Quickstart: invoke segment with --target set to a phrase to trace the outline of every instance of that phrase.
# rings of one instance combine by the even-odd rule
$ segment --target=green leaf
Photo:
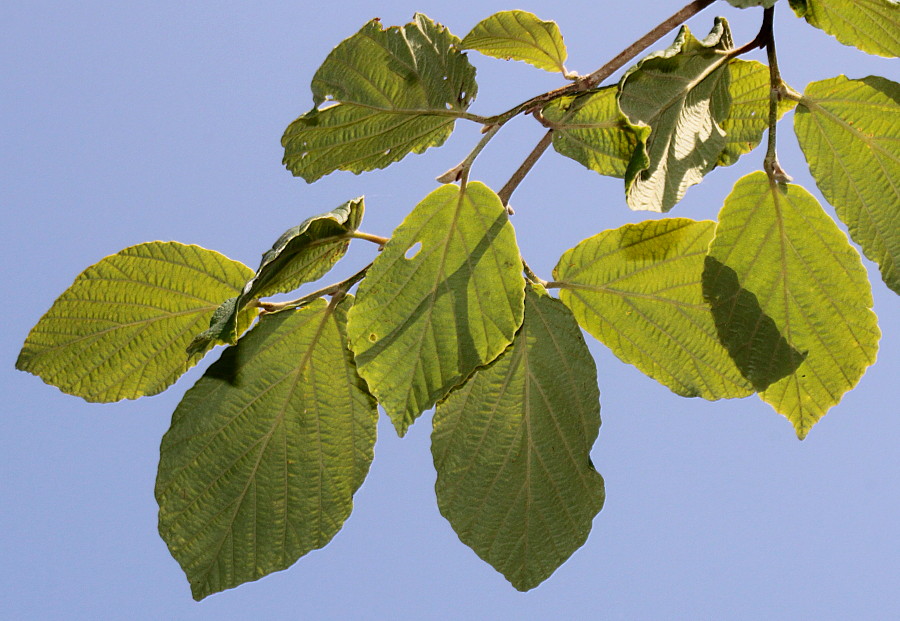
[[[852,239],[860,245],[865,255],[879,265],[883,280],[895,292],[900,294],[900,122],[900,84],[883,78],[870,76],[861,80],[851,80],[841,77],[809,84],[794,118],[795,131],[818,187],[848,228]]]
[[[874,362],[880,333],[872,307],[871,289],[858,254],[813,196],[800,186],[770,183],[765,173],[757,172],[740,179],[723,205],[715,237],[709,249],[710,258],[733,272],[741,286],[757,298],[763,312],[772,319],[788,343],[806,357],[795,372],[772,384],[759,396],[791,421],[799,438],[804,438],[814,424],[856,384],[868,366]]]
[[[356,231],[362,220],[365,200],[361,197],[346,202],[330,212],[311,217],[282,234],[270,250],[264,253],[260,266],[253,278],[246,283],[239,297],[224,303],[211,319],[209,328],[194,338],[188,349],[189,354],[204,350],[212,341],[234,344],[242,331],[237,324],[240,312],[254,299],[291,291],[305,283],[317,280],[330,270],[344,255],[349,245],[347,235]]]
[[[468,377],[474,369],[495,359],[510,343],[523,318],[524,280],[521,273],[521,260],[507,212],[496,194],[480,182],[470,182],[463,191],[455,185],[443,185],[423,199],[397,228],[359,287],[357,303],[350,312],[349,334],[359,371],[402,436],[415,419]]]
[[[196,246],[170,242],[151,242],[130,247],[103,259],[80,274],[29,333],[15,367],[34,374],[65,392],[95,402],[110,402],[156,394],[166,389],[199,360],[184,353],[193,335],[208,323],[216,308],[226,299],[236,294],[252,272],[249,268],[218,253]],[[241,319],[241,325],[248,326],[257,312],[253,309]],[[203,353],[216,343],[211,342],[197,353]]]
[[[797,16],[805,18],[807,22],[833,36],[844,45],[853,46],[867,53],[887,57],[900,57],[900,4],[895,0],[790,0],[790,4]]]
[[[719,157],[717,164],[723,166],[734,164],[740,156],[755,149],[768,127],[770,88],[769,67],[758,62],[736,59],[729,61],[731,106],[728,115],[722,122],[722,128],[726,133],[726,142],[725,149]],[[780,98],[777,109],[779,119],[797,104],[792,99]]]
[[[680,218],[646,221],[603,232],[585,240],[563,255],[554,271],[555,285],[560,287],[560,298],[571,310],[582,327],[612,350],[614,354],[682,396],[710,399],[741,397],[753,392],[751,382],[744,378],[719,340],[713,317],[703,298],[701,279],[707,247],[714,233],[715,223],[707,221],[698,222]]]
[[[688,187],[697,183],[713,168],[726,145],[726,135],[721,125],[727,117],[731,101],[729,90],[728,52],[732,46],[731,33],[725,18],[716,18],[712,32],[702,41],[697,40],[686,26],[682,27],[674,43],[666,50],[649,55],[625,73],[620,83],[619,106],[632,124],[638,127],[650,127],[651,133],[634,153],[625,178],[627,203],[632,209],[665,212],[671,209],[684,195]]]
[[[353,301],[348,297],[334,308],[320,299],[303,308],[267,316],[234,347],[229,348],[184,397],[174,413],[170,429],[163,438],[156,489],[160,533],[188,577],[195,600],[286,568],[310,551],[325,546],[340,529],[352,510],[352,497],[365,478],[373,457],[377,415],[376,403],[357,374],[345,340],[346,309]]]
[[[553,145],[556,151],[603,175],[624,178],[628,165],[639,139],[645,139],[649,132],[648,128],[633,129],[620,110],[616,99],[618,90],[616,85],[591,91],[581,95],[558,98],[543,108],[542,113],[545,119],[553,124]]]
[[[747,8],[756,7],[771,8],[775,4],[777,0],[727,0],[730,4],[738,8]]]
[[[475,71],[458,47],[459,39],[422,14],[417,14],[407,26],[383,29],[377,19],[369,22],[358,33],[339,44],[330,54],[314,76],[312,85],[315,107],[289,125],[282,139],[285,150],[284,163],[293,174],[311,182],[336,170],[346,170],[356,173],[385,167],[412,152],[421,153],[429,147],[441,145],[451,133],[456,119],[462,117],[476,94]]]
[[[432,451],[437,472],[436,492],[440,511],[447,518],[462,541],[507,578],[517,590],[531,590],[552,574],[588,537],[593,517],[601,510],[605,498],[603,479],[594,468],[588,455],[600,428],[600,409],[596,367],[572,314],[556,300],[528,289],[525,300],[525,320],[512,346],[489,366],[475,372],[471,379],[437,406],[433,422]]]
[[[565,63],[567,56],[566,48],[557,24],[552,21],[542,21],[532,13],[520,10],[511,10],[496,13],[478,23],[464,38],[461,43],[462,49],[473,49],[491,57],[524,61],[536,67],[552,72],[567,74]]]

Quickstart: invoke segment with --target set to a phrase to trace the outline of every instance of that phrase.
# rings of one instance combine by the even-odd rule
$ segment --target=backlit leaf
[[[747,8],[756,7],[771,8],[777,0],[728,0],[729,3],[734,6],[740,8]]]
[[[533,14],[522,10],[511,10],[496,13],[478,23],[463,39],[461,45],[462,49],[473,49],[492,57],[524,61],[534,66],[548,71],[566,74],[565,63],[567,56],[566,48],[556,23],[552,21],[542,21]]]
[[[640,137],[645,139],[649,132],[649,128],[632,128],[618,107],[616,86],[610,86],[575,96],[568,96],[554,100],[541,111],[545,119],[553,123],[553,145],[556,151],[579,162],[588,168],[604,175],[624,178],[628,165]]]
[[[455,185],[443,185],[423,199],[397,228],[359,287],[357,303],[350,312],[349,337],[360,372],[402,436],[413,421],[468,377],[474,369],[495,359],[510,343],[523,317],[524,280],[521,274],[521,260],[507,212],[497,195],[482,183],[470,182],[463,192]]]
[[[605,498],[603,479],[595,470],[588,455],[600,427],[600,407],[596,368],[579,329],[570,312],[556,300],[529,290],[526,295],[524,323],[512,346],[492,364],[477,371],[469,381],[438,404],[433,422],[432,449],[437,475],[436,490],[439,508],[462,540],[520,590],[532,589],[552,574],[587,539],[593,518],[601,508]]]
[[[175,242],[150,242],[127,248],[86,269],[56,301],[29,334],[16,363],[18,369],[32,373],[65,392],[96,402],[109,402],[156,394],[166,389],[199,359],[184,352],[194,334],[207,325],[214,312],[227,298],[235,296],[252,273],[249,268],[216,252]],[[251,308],[241,317],[240,326],[247,327],[257,311]],[[211,341],[196,352],[203,353],[216,343]]]
[[[727,53],[732,47],[731,33],[725,18],[716,18],[714,28],[703,41],[697,40],[686,26],[682,27],[675,41],[668,49],[651,54],[627,71],[620,83],[619,106],[634,126],[651,128],[650,134],[634,153],[625,178],[627,203],[632,209],[665,212],[671,209],[684,195],[688,187],[697,183],[714,167],[726,145],[726,137],[722,124],[728,115],[730,101]]]
[[[703,297],[701,278],[707,248],[716,224],[708,221],[698,222],[681,218],[647,221],[603,232],[585,240],[562,256],[554,271],[555,284],[560,287],[560,298],[572,311],[580,325],[593,336],[605,344],[624,362],[632,364],[679,395],[714,399],[746,396],[753,391],[751,383],[743,376],[719,341],[713,317]]]
[[[848,228],[852,239],[860,245],[865,255],[879,265],[883,280],[894,291],[900,295],[900,122],[900,84],[880,77],[868,77],[861,80],[851,80],[841,77],[809,84],[794,118],[795,131],[818,187]]]
[[[383,29],[377,19],[369,22],[356,34],[339,44],[330,54],[314,76],[312,86],[315,107],[289,125],[282,139],[285,150],[284,163],[293,174],[311,182],[335,170],[346,170],[356,173],[384,167],[401,159],[411,152],[421,153],[429,147],[442,145],[452,131],[455,120],[463,115],[476,94],[475,71],[458,47],[459,39],[422,14],[416,14],[412,22],[402,27]]]
[[[726,133],[726,145],[718,160],[717,165],[727,166],[735,163],[740,156],[756,148],[768,126],[770,87],[769,67],[758,62],[734,59],[729,62],[731,106],[728,115],[722,122],[722,128]],[[792,99],[783,98],[778,101],[778,119],[797,105]]]
[[[764,313],[773,320],[786,341],[805,357],[795,372],[772,384],[759,396],[790,420],[800,438],[805,437],[813,425],[856,384],[868,366],[874,362],[880,333],[872,307],[871,288],[857,252],[811,194],[798,185],[772,184],[764,173],[758,171],[739,180],[722,208],[716,234],[709,251],[710,258],[733,273],[742,288],[754,295]],[[715,276],[714,272],[705,274],[705,280]]]
[[[888,57],[900,57],[900,4],[895,0],[790,0],[790,4],[797,16],[805,18],[807,22],[833,36],[840,42],[846,45],[853,46],[867,53]]]
[[[260,266],[253,278],[246,283],[239,297],[227,301],[214,315],[207,330],[195,337],[188,349],[190,353],[205,349],[210,342],[217,341],[233,344],[241,332],[236,324],[240,312],[254,299],[291,291],[305,283],[317,280],[330,270],[344,255],[350,242],[346,236],[358,229],[363,216],[364,198],[357,198],[343,204],[330,212],[312,217],[282,234],[270,250],[264,253]]]
[[[163,438],[156,489],[160,533],[188,577],[195,600],[291,566],[300,557],[327,544],[340,529],[352,510],[352,497],[365,478],[373,457],[377,415],[376,403],[357,374],[345,340],[346,309],[353,301],[347,297],[335,309],[320,299],[303,308],[267,316],[235,346],[228,349],[184,397],[174,413],[170,429]]]

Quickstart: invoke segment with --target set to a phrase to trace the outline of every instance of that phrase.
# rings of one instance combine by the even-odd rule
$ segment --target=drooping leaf
[[[601,508],[605,499],[603,479],[595,470],[588,454],[600,428],[600,405],[594,361],[570,312],[555,299],[529,290],[526,294],[524,323],[512,346],[488,367],[477,370],[471,379],[438,404],[433,422],[432,449],[437,475],[436,489],[439,508],[462,540],[520,590],[532,589],[552,574],[587,539],[593,518]]]
[[[646,139],[650,128],[632,128],[620,110],[616,99],[618,90],[615,85],[575,96],[568,96],[554,100],[542,110],[543,117],[554,124],[553,145],[556,151],[603,175],[624,178],[628,165],[639,139]]]
[[[397,228],[359,287],[357,303],[350,312],[349,337],[360,372],[402,436],[414,420],[468,377],[474,369],[495,359],[510,343],[523,317],[524,280],[521,274],[521,260],[507,212],[497,195],[482,183],[470,182],[462,192],[456,185],[443,185],[423,199]]]
[[[723,166],[734,164],[741,155],[748,153],[756,148],[768,126],[768,118],[770,89],[769,68],[760,62],[735,59],[729,61],[731,106],[728,115],[722,122],[722,128],[726,133],[726,142],[725,149],[719,157],[717,164]],[[777,110],[779,119],[796,105],[792,99],[783,98],[779,100]]]
[[[809,84],[794,118],[795,131],[818,187],[848,228],[851,236],[862,248],[865,255],[879,265],[883,280],[894,291],[900,295],[900,122],[900,84],[883,78],[870,76],[861,80],[852,80],[841,77]]]
[[[764,173],[757,172],[740,179],[723,205],[717,230],[708,252],[711,260],[733,272],[741,287],[755,296],[763,312],[774,321],[787,343],[806,357],[796,371],[769,386],[760,396],[791,421],[801,440],[816,422],[856,384],[868,366],[874,362],[880,333],[872,307],[871,288],[857,252],[811,194],[798,185],[772,184]],[[713,271],[704,275],[706,280],[716,275]]]
[[[701,279],[707,247],[715,229],[715,223],[707,221],[698,222],[680,218],[648,221],[606,231],[587,239],[563,254],[554,271],[555,284],[560,287],[560,299],[571,309],[579,324],[593,336],[605,344],[624,362],[632,364],[679,395],[712,399],[742,397],[753,392],[751,382],[744,378],[719,340],[712,314],[703,297]]]
[[[352,496],[365,478],[373,457],[377,415],[376,403],[357,374],[346,341],[346,309],[353,301],[348,297],[334,308],[320,299],[303,308],[267,316],[235,346],[228,349],[183,398],[162,441],[156,496],[159,506],[159,529],[171,552],[187,574],[195,600],[291,566],[300,557],[329,543],[352,511]]]
[[[458,47],[459,40],[445,28],[421,14],[416,14],[412,22],[402,27],[383,29],[377,19],[369,22],[356,34],[339,44],[330,54],[314,76],[312,86],[315,107],[289,125],[282,139],[285,150],[284,163],[293,174],[311,182],[338,169],[356,173],[385,167],[412,152],[421,153],[429,147],[441,145],[451,133],[456,119],[463,115],[476,94],[475,71]]]
[[[215,310],[227,298],[235,296],[252,272],[249,268],[218,253],[196,246],[170,242],[150,242],[127,248],[86,269],[54,303],[29,334],[16,363],[17,368],[34,374],[63,391],[94,402],[110,402],[156,394],[164,390],[198,361],[198,357],[184,353],[193,335],[208,323]],[[247,327],[257,312],[252,308],[241,317],[240,326]],[[210,341],[199,353],[204,353],[216,343]]]
[[[840,42],[846,45],[855,47],[867,53],[886,57],[900,57],[900,4],[895,0],[790,0],[790,4],[797,16],[805,18],[807,22],[833,36]]]
[[[203,350],[215,341],[234,344],[242,330],[237,329],[238,314],[254,299],[291,291],[305,283],[317,280],[330,270],[344,255],[349,244],[348,234],[357,230],[362,220],[365,200],[361,197],[346,202],[330,212],[311,217],[282,234],[270,250],[263,254],[262,261],[255,275],[244,285],[240,296],[223,304],[215,313],[208,329],[195,337],[188,349],[189,353]]]
[[[727,0],[730,4],[738,8],[747,8],[756,7],[771,8],[778,0]]]
[[[729,80],[727,53],[732,46],[731,33],[725,18],[716,18],[714,28],[704,40],[698,41],[686,26],[682,27],[675,41],[668,49],[651,54],[627,71],[620,83],[619,106],[634,126],[651,128],[650,134],[634,153],[625,178],[627,203],[632,209],[667,212],[683,197],[688,187],[700,182],[703,176],[713,168],[726,145],[726,136],[721,123],[727,118],[730,105]]]
[[[492,57],[524,61],[536,67],[552,72],[567,73],[565,66],[567,55],[565,44],[556,23],[552,21],[542,21],[532,13],[520,10],[511,10],[496,13],[481,21],[463,38],[460,46],[464,49],[472,49]]]

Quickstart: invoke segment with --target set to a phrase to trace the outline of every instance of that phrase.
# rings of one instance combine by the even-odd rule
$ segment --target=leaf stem
[[[522,258],[523,271],[527,279],[534,283],[539,284],[546,288],[549,282],[545,280],[536,275],[524,259]]]
[[[306,305],[315,300],[327,295],[343,297],[349,290],[354,285],[364,278],[368,270],[372,266],[371,262],[354,274],[346,279],[313,292],[296,300],[284,302],[269,302],[257,301],[256,306],[261,309],[263,314],[268,314],[301,307]]]
[[[384,237],[359,231],[355,231],[348,234],[347,237],[353,239],[359,239],[371,242],[379,245],[380,250],[390,239]]]
[[[783,91],[783,83],[778,66],[774,33],[774,6],[764,10],[764,18],[760,34],[764,37],[770,76],[770,88],[768,122],[768,137],[767,150],[763,164],[764,169],[772,183],[785,183],[791,181],[792,177],[785,172],[779,163],[776,150],[777,140],[778,105]]]

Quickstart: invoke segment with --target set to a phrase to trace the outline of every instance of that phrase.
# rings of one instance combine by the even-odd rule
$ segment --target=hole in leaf
[[[408,260],[413,259],[421,250],[422,246],[422,242],[417,242],[411,246],[407,251],[404,256]]]
[[[371,334],[370,334],[368,338],[369,338],[370,342],[374,342],[373,343],[377,341],[377,335],[373,333]]]

